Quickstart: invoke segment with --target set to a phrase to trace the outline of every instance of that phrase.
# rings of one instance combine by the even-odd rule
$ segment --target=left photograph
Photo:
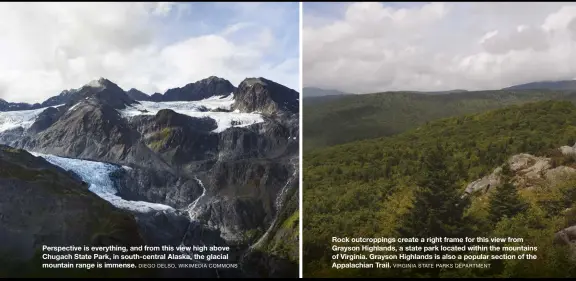
[[[136,3],[1,3],[0,9],[0,277],[175,277],[234,278],[299,277],[299,106],[300,100],[299,3],[201,3]]]

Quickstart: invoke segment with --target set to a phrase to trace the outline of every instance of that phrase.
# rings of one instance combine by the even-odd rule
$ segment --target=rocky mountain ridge
[[[298,113],[299,101],[299,93],[275,82],[261,77],[257,78],[247,78],[236,87],[227,80],[216,76],[209,77],[180,87],[168,89],[164,94],[156,93],[148,95],[138,89],[132,88],[127,91],[122,90],[118,85],[105,78],[96,79],[77,89],[64,90],[59,94],[49,98],[41,103],[30,104],[26,103],[13,103],[0,99],[0,111],[12,111],[31,110],[71,103],[75,103],[89,93],[102,89],[106,89],[117,92],[122,91],[131,101],[150,101],[159,102],[182,101],[197,101],[216,96],[225,96],[232,94],[239,97],[239,102],[234,108],[271,113],[275,110],[287,110],[293,113]]]
[[[216,241],[245,250],[265,232],[281,212],[277,201],[283,201],[286,184],[293,181],[298,167],[293,165],[294,157],[298,157],[298,93],[272,81],[261,78],[244,80],[237,89],[224,79],[211,77],[171,91],[167,91],[161,101],[154,101],[153,95],[147,100],[143,93],[133,89],[127,92],[109,80],[102,78],[91,82],[76,90],[66,91],[48,100],[49,107],[24,111],[12,110],[0,112],[0,143],[44,155],[56,165],[63,165],[84,176],[83,180],[91,184],[95,176],[83,171],[80,164],[69,165],[75,161],[96,161],[101,169],[99,178],[106,179],[106,187],[134,206],[135,202],[145,202],[167,206],[159,210],[142,213],[132,211],[148,244],[206,243]],[[297,266],[295,271],[281,273],[297,276]],[[289,189],[298,188],[290,184]]]

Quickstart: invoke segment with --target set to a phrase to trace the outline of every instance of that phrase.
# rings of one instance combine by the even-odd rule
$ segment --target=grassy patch
[[[159,151],[165,146],[173,132],[174,128],[167,127],[160,130],[161,131],[155,133],[149,140],[150,141],[148,145],[151,149],[155,151]]]

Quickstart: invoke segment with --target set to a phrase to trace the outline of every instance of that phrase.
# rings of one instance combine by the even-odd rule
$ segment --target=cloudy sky
[[[265,77],[295,89],[299,89],[299,3],[160,3],[0,3],[0,98],[15,102],[40,102],[51,96],[57,95],[64,89],[76,88],[100,77],[108,78],[126,90],[134,87],[149,94],[184,85],[213,75],[228,79],[236,85],[246,77]]]
[[[408,2],[384,3],[304,3],[303,58],[303,86],[314,86],[357,93],[393,90],[409,90],[428,91],[462,89],[474,90],[485,89],[497,89],[517,84],[537,81],[571,79],[576,78],[576,3],[412,3]]]

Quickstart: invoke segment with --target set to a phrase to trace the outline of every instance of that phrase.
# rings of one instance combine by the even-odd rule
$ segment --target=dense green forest
[[[371,94],[310,98],[305,99],[303,109],[304,151],[363,139],[390,136],[396,134],[437,119],[481,112],[532,101],[551,100],[571,100],[576,101],[576,93],[572,91],[534,90],[494,90],[436,95],[408,92],[391,92]]]
[[[552,157],[563,165],[574,165],[574,159],[558,155],[558,146],[574,145],[576,138],[576,107],[571,101],[541,101],[433,121],[394,136],[364,140],[305,152],[303,163],[304,240],[303,257],[304,274],[309,277],[344,276],[421,277],[570,277],[576,274],[575,263],[568,258],[568,247],[554,243],[554,233],[574,223],[576,192],[576,178],[553,184],[544,183],[532,189],[519,189],[507,181],[507,166],[502,167],[504,182],[491,193],[461,197],[467,184],[490,173],[497,167],[503,165],[510,156],[521,153]],[[526,245],[538,246],[538,259],[529,261],[508,260],[492,262],[491,269],[444,269],[440,270],[398,269],[332,269],[332,236],[365,237],[478,237],[523,237]],[[477,110],[493,106],[490,100],[470,99],[439,107],[443,109],[467,105]],[[407,105],[428,102],[409,99],[409,95],[398,94],[394,99],[405,96]],[[413,113],[411,121],[425,120]],[[405,107],[397,107],[395,112],[404,112]],[[372,96],[375,101],[385,97]],[[352,111],[346,118],[352,119]]]

